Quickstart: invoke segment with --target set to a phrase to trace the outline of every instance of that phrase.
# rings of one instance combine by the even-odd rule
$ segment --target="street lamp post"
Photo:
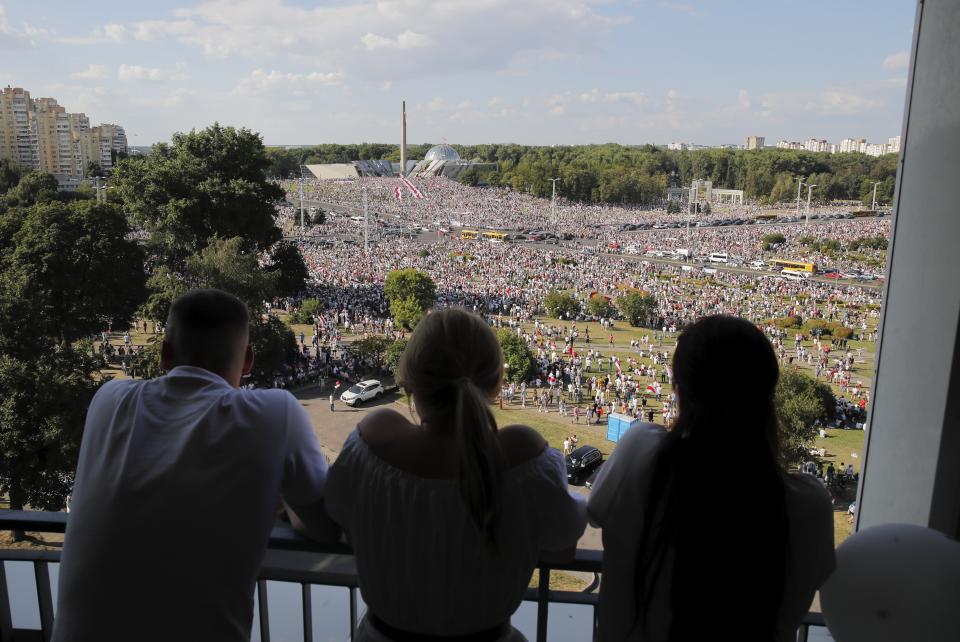
[[[551,215],[554,225],[554,233],[557,237],[557,241],[559,244],[559,222],[556,213],[556,182],[562,179],[558,177],[549,179],[552,183],[551,211]]]
[[[813,188],[817,187],[817,185],[807,185],[808,189],[808,194],[806,210],[806,218],[805,225],[809,225],[810,215],[810,210],[812,191]]]
[[[872,205],[871,209],[875,211],[876,209],[876,200],[877,188],[880,183],[880,181],[875,181],[874,183],[873,190]]]
[[[305,229],[304,200],[304,177],[303,166],[301,163],[300,168],[301,177],[300,178],[299,190],[300,204],[300,211],[301,235],[304,234]]]
[[[803,178],[799,176],[796,180],[798,181],[797,203],[796,208],[796,214],[799,218],[800,212],[800,207],[801,191],[803,183]]]

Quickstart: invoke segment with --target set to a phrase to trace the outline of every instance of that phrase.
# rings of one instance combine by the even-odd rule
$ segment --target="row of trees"
[[[656,299],[650,294],[635,290],[629,290],[614,301],[596,292],[583,303],[571,293],[551,290],[544,297],[544,308],[549,316],[560,319],[574,319],[583,311],[592,316],[600,318],[610,318],[618,313],[634,327],[647,326],[656,321],[657,309]]]
[[[711,149],[690,151],[666,150],[652,145],[626,146],[613,144],[574,146],[454,145],[462,158],[498,165],[499,170],[468,171],[461,174],[461,181],[470,184],[484,183],[504,186],[548,198],[552,188],[549,178],[560,177],[557,189],[559,195],[577,201],[642,204],[659,202],[670,185],[688,185],[694,179],[710,179],[716,187],[745,190],[747,197],[769,203],[793,202],[797,193],[797,176],[817,186],[814,196],[818,201],[849,200],[871,203],[874,182],[879,182],[877,197],[880,202],[890,202],[893,196],[897,163],[895,153],[876,158],[857,153],[832,154],[780,149],[754,150]],[[384,144],[322,145],[308,148],[268,150],[269,174],[281,177],[298,176],[300,163],[326,163],[370,159],[399,160],[399,146]],[[422,158],[431,145],[424,144],[409,147],[409,157]]]

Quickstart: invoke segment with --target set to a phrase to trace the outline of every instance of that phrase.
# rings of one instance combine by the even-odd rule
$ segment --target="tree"
[[[254,371],[251,375],[253,382],[259,385],[269,385],[273,374],[280,371],[285,364],[293,360],[298,353],[295,336],[289,326],[270,314],[265,320],[258,315],[254,315],[251,320],[249,331],[249,340],[255,354]]]
[[[0,158],[0,197],[4,196],[7,192],[18,184],[21,174],[20,168],[9,159],[5,158]]]
[[[817,433],[815,425],[818,421],[824,424],[834,419],[836,400],[829,386],[798,371],[789,370],[781,373],[775,394],[776,413],[781,433],[781,452],[787,465],[797,464],[808,456],[809,449]]]
[[[637,327],[651,324],[657,312],[657,303],[655,297],[649,294],[635,291],[630,291],[618,299],[617,304],[621,313],[627,320],[631,326]]]
[[[99,163],[95,161],[91,161],[86,164],[85,169],[85,176],[90,177],[102,177],[105,175]]]
[[[88,201],[77,201],[69,203],[52,202],[10,210],[0,216],[0,349],[21,354],[30,353],[33,340],[48,336],[63,346],[100,331],[112,323],[123,328],[146,296],[142,249],[128,237],[130,229],[124,216],[114,206]]]
[[[295,311],[291,316],[292,323],[307,324],[313,324],[315,315],[316,316],[322,313],[323,305],[319,299],[314,298],[304,299],[299,310]]]
[[[151,275],[147,281],[148,296],[146,301],[138,311],[139,316],[158,322],[165,322],[168,316],[170,307],[173,301],[187,290],[188,286],[182,275],[178,275],[165,266],[160,266]]]
[[[414,329],[424,314],[424,309],[420,304],[413,295],[400,299],[391,299],[390,305],[391,316],[396,324],[408,330]]]
[[[384,291],[389,302],[412,298],[422,310],[432,307],[436,298],[436,286],[428,274],[411,268],[391,271],[387,276],[384,283]]]
[[[43,358],[23,359],[0,352],[0,388],[5,392],[0,397],[0,492],[9,494],[11,508],[18,511],[28,504],[36,510],[61,510],[71,490],[87,407],[98,385],[90,375],[96,367],[89,355],[70,346],[59,346],[49,343],[44,346]]]
[[[22,175],[16,186],[9,190],[6,195],[6,203],[9,208],[20,207],[28,207],[40,203],[55,201],[58,197],[58,182],[52,174],[38,171],[31,171]]]
[[[612,317],[616,310],[608,298],[602,295],[596,294],[589,299],[587,303],[587,312],[592,315],[599,318],[607,318]]]
[[[384,356],[384,365],[389,369],[395,380],[398,378],[398,367],[403,353],[406,348],[407,342],[405,339],[397,339],[388,345]]]
[[[782,244],[786,242],[785,236],[781,233],[770,233],[762,236],[762,249],[765,251],[769,251],[773,246]]]
[[[505,377],[508,381],[517,383],[530,380],[536,372],[536,363],[532,353],[524,340],[509,330],[502,329],[497,331],[497,337],[503,354],[505,367]]]
[[[551,290],[545,295],[543,304],[549,316],[560,319],[569,319],[574,318],[580,313],[580,302],[572,295],[554,290]]]
[[[378,373],[384,364],[386,352],[392,342],[384,336],[380,335],[374,335],[353,341],[350,345],[349,350],[356,358],[365,372],[371,372]]]
[[[293,243],[282,241],[275,245],[272,249],[268,271],[273,273],[277,296],[295,296],[306,289],[309,272],[300,249]]]
[[[253,252],[245,250],[245,241],[237,236],[229,239],[212,239],[208,246],[199,253],[188,257],[185,269],[186,282],[192,288],[216,288],[232,293],[247,304],[253,314],[258,314],[264,307],[264,302],[272,298],[276,291],[276,273],[260,269],[258,256]]]
[[[135,224],[150,233],[149,246],[170,269],[179,270],[188,256],[204,249],[212,238],[240,238],[245,252],[264,251],[281,239],[282,234],[275,222],[276,207],[284,198],[283,188],[267,179],[267,170],[270,166],[260,136],[246,129],[239,130],[215,124],[205,130],[174,134],[172,145],[158,144],[148,156],[126,158],[118,163],[113,172],[113,191]]]
[[[387,275],[384,284],[384,290],[389,302],[392,317],[397,324],[408,329],[413,329],[422,317],[425,310],[434,304],[436,296],[436,286],[428,274],[410,268],[401,270],[394,270]]]

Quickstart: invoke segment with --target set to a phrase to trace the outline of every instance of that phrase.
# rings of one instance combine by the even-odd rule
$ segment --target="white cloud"
[[[367,50],[374,51],[378,49],[401,49],[399,50],[427,47],[432,43],[431,39],[423,34],[407,30],[400,34],[394,39],[377,35],[372,33],[368,33],[361,37],[361,41]]]
[[[108,73],[107,67],[105,65],[93,64],[89,64],[86,70],[74,73],[70,77],[77,80],[97,80],[106,78]]]
[[[102,31],[106,38],[113,41],[121,41],[125,39],[127,35],[127,30],[123,25],[111,23],[103,26]]]
[[[738,95],[738,107],[742,110],[750,110],[752,104],[749,93],[746,89],[740,89]]]
[[[705,12],[691,5],[677,2],[667,1],[659,2],[659,6],[677,12],[685,14],[691,17],[700,18],[705,17]]]
[[[827,88],[819,90],[779,92],[765,94],[759,99],[762,111],[772,115],[807,112],[821,116],[856,115],[876,110],[884,103],[873,87],[865,87]]]
[[[649,104],[649,98],[642,92],[630,91],[623,91],[603,92],[596,88],[587,91],[578,93],[553,94],[547,98],[548,115],[558,116],[566,114],[572,105],[588,105],[590,110],[598,109],[602,105],[626,105],[634,107],[640,107]]]
[[[125,33],[140,41],[170,39],[202,49],[208,56],[219,58],[245,57],[259,61],[282,57],[287,64],[341,69],[351,77],[381,83],[385,80],[508,68],[514,59],[529,59],[531,52],[547,52],[547,56],[571,58],[603,44],[602,36],[625,20],[614,15],[607,0],[477,0],[473,2],[453,2],[449,0],[390,0],[355,3],[322,3],[316,7],[297,6],[285,0],[201,0],[192,7],[172,10],[165,19],[140,21],[124,25]],[[384,54],[391,51],[403,52],[403,59],[385,61]],[[416,28],[398,30],[398,25],[410,24],[415,18]]]
[[[341,83],[344,75],[340,72],[323,73],[319,72],[301,73],[282,72],[275,70],[268,72],[261,69],[256,69],[247,77],[242,79],[234,88],[230,94],[237,95],[251,96],[279,90],[291,91],[296,95],[319,87],[337,85]]]
[[[145,81],[156,82],[161,82],[172,81],[177,82],[189,79],[185,63],[177,63],[173,70],[165,70],[154,67],[147,67],[139,65],[133,65],[121,64],[118,69],[118,79],[125,82]]]
[[[891,70],[896,70],[907,69],[909,62],[909,52],[902,51],[890,55],[885,58],[883,62],[883,68]]]

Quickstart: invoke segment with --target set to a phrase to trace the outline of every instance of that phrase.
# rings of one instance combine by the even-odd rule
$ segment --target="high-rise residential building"
[[[32,109],[32,103],[29,92],[19,88],[12,88],[8,87],[0,91],[0,158],[6,158],[11,160],[21,167],[34,168],[38,160],[39,152],[36,148],[34,137],[31,132],[30,113]]]
[[[889,138],[887,144],[887,153],[899,153],[900,149],[901,140],[901,136],[899,135],[894,137]]]
[[[865,152],[867,143],[865,139],[861,139],[843,138],[839,145],[839,153],[856,152]]]
[[[0,158],[10,159],[21,168],[44,171],[54,175],[63,189],[75,189],[85,177],[88,164],[95,161],[107,173],[112,169],[115,152],[127,152],[127,140],[123,127],[113,124],[105,124],[91,128],[88,116],[81,113],[70,113],[53,98],[31,99],[29,92],[19,88],[6,87],[0,93]]]
[[[745,140],[744,149],[750,150],[763,149],[764,146],[765,138],[761,136],[748,136]]]

